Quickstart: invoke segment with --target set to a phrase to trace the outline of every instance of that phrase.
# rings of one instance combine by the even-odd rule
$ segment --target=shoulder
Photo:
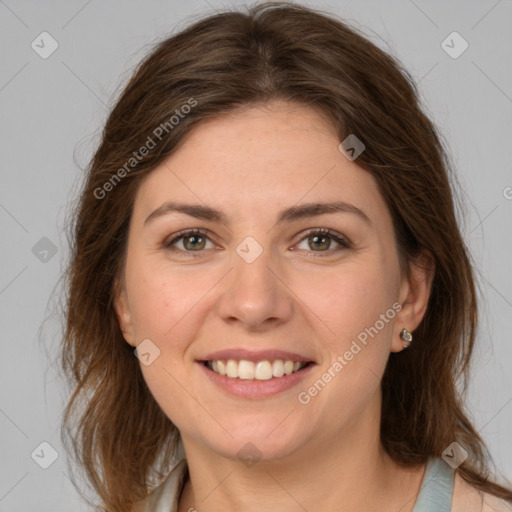
[[[135,504],[130,510],[130,512],[172,512],[177,509],[177,502],[182,485],[187,472],[187,464],[185,459],[181,459],[176,465],[165,479],[154,489],[150,492],[148,496]]]
[[[512,512],[512,504],[489,493],[484,492],[474,487],[465,480],[457,473],[455,475],[451,512]]]

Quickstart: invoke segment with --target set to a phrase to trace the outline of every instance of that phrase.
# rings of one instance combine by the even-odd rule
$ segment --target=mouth
[[[292,359],[261,359],[255,355],[254,360],[246,359],[219,359],[195,360],[201,372],[213,386],[232,397],[247,400],[263,400],[278,396],[300,385],[306,379],[317,363],[310,361],[299,361]]]
[[[238,360],[234,359],[217,359],[200,361],[208,370],[222,376],[232,379],[252,381],[265,381],[279,379],[302,371],[315,363],[311,361],[295,361],[291,359],[260,360],[254,361],[243,359]]]
[[[297,386],[304,381],[318,363],[310,356],[292,352],[275,349],[253,350],[238,348],[220,350],[207,354],[195,360],[196,364],[209,383],[231,396],[244,399],[265,399],[277,396]]]

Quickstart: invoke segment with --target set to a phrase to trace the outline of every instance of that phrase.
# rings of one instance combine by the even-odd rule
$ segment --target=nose
[[[293,294],[287,286],[284,280],[274,268],[271,256],[266,250],[257,259],[249,263],[235,253],[233,270],[229,273],[216,306],[218,315],[226,322],[234,325],[239,324],[247,330],[258,331],[276,327],[289,321],[293,313]]]

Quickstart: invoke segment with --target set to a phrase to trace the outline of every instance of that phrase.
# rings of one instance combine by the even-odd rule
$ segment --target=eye
[[[341,250],[350,248],[351,246],[350,242],[341,235],[325,228],[310,230],[302,239],[299,243],[307,242],[308,247],[314,250],[311,252],[320,252],[332,254],[333,252],[337,252]],[[336,249],[331,249],[332,241],[339,245]]]
[[[198,229],[189,230],[179,233],[173,239],[164,241],[163,247],[174,252],[187,252],[189,253],[200,252],[205,249],[214,247],[206,247],[208,241],[213,245],[206,232]],[[179,242],[181,243],[181,247],[174,247]]]
[[[176,253],[187,253],[192,256],[200,256],[205,249],[214,248],[215,246],[209,237],[207,232],[199,229],[193,229],[178,233],[170,239],[163,242],[162,247]],[[308,248],[313,250],[308,252],[325,253],[331,254],[351,247],[350,242],[341,235],[325,228],[316,228],[308,232],[300,241],[298,248],[303,250],[305,249],[300,247],[300,243],[308,242]],[[331,247],[333,240],[339,247],[332,249]],[[212,246],[207,247],[208,241]]]

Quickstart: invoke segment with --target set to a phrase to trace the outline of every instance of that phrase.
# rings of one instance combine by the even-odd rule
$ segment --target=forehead
[[[349,160],[338,150],[339,141],[334,128],[324,116],[312,108],[281,102],[252,107],[203,121],[191,130],[183,144],[142,181],[137,194],[135,210],[145,215],[165,201],[178,200],[205,204],[225,211],[230,210],[239,215],[247,214],[262,215],[303,202],[344,200],[366,209],[370,216],[378,217],[386,207],[373,177],[354,162]]]

